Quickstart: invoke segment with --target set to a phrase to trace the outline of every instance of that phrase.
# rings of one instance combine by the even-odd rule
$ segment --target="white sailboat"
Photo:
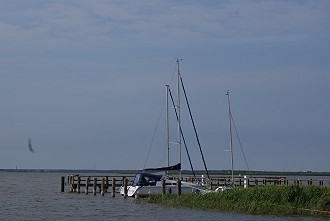
[[[237,137],[241,147],[242,153],[248,170],[249,172],[249,167],[240,141],[236,128],[233,118],[231,110],[230,98],[229,91],[228,89],[225,95],[227,96],[228,108],[228,118],[229,140],[229,149],[225,151],[231,152],[230,153],[230,157],[231,171],[231,181],[230,185],[222,186],[220,186],[214,190],[217,192],[235,188],[234,171],[234,162],[233,147],[232,130],[232,126],[234,126]]]
[[[234,162],[233,153],[232,136],[232,121],[231,108],[230,104],[229,91],[226,92],[226,93],[228,104],[228,112],[229,118],[228,116],[229,121],[227,122],[229,122],[228,126],[229,130],[229,150],[225,150],[230,152],[230,156],[231,172],[231,184],[229,185],[224,186],[220,186],[215,189],[215,192],[218,192],[234,188]]]
[[[181,145],[182,137],[185,145],[185,142],[181,128],[180,111],[180,81],[183,88],[182,79],[180,73],[179,65],[179,61],[177,58],[177,101],[176,106],[174,103],[172,95],[171,96],[170,86],[166,84],[166,114],[167,140],[168,158],[167,167],[155,168],[144,169],[143,172],[137,173],[132,184],[127,187],[127,196],[131,197],[140,196],[147,196],[153,194],[163,194],[163,181],[165,184],[165,189],[166,193],[171,194],[177,194],[177,179],[181,179]],[[176,115],[177,123],[178,136],[176,144],[179,146],[179,163],[173,166],[170,166],[169,157],[170,142],[169,135],[169,94],[170,94]],[[181,181],[181,193],[184,194],[188,193],[205,192],[211,192],[204,184],[202,184]],[[170,171],[179,171],[179,177],[171,177],[169,174]],[[124,196],[124,187],[120,187],[120,194]],[[162,172],[162,175],[158,174],[150,173],[155,171]],[[206,171],[207,171],[206,166],[203,155],[202,157]],[[192,122],[195,130],[196,136],[197,134],[194,123]],[[190,159],[189,154],[188,155],[191,166],[192,167]],[[192,119],[191,111],[190,113],[191,119]],[[197,137],[198,143],[200,147],[199,141]],[[187,105],[188,103],[186,96]],[[187,148],[186,149],[188,154]]]
[[[165,182],[165,193],[170,194],[177,194],[177,182],[175,177],[171,177],[165,174],[161,175],[150,173],[144,172],[140,172],[142,173],[137,173],[132,184],[127,187],[127,196],[132,197],[144,197],[149,196],[155,194],[163,194],[163,182]],[[207,187],[197,183],[187,182],[181,181],[181,194],[194,193],[203,193],[212,192]],[[124,196],[124,187],[120,187],[120,194]]]

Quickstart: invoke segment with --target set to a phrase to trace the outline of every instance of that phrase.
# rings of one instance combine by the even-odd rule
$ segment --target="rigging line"
[[[165,104],[165,99],[164,99],[159,113],[158,116],[157,123],[156,121],[156,126],[155,126],[152,138],[149,148],[146,159],[144,164],[143,169],[145,168],[149,157],[151,150],[151,146],[152,148],[153,144],[156,134],[157,130],[159,126],[160,120],[164,110]]]
[[[210,180],[209,172],[208,171],[204,157],[203,153],[199,139],[195,125],[192,114],[189,103],[185,89],[181,75],[180,74],[180,79],[182,87],[185,97],[189,112],[191,120],[194,130],[196,139],[197,139],[197,141],[201,155],[203,162],[207,175],[208,179]]]
[[[171,85],[173,81],[175,74],[176,74],[177,66],[177,64],[178,66],[177,61],[173,70],[171,79],[169,85]]]
[[[196,178],[192,163],[189,152],[187,146],[183,133],[181,126],[180,129],[180,133],[182,137],[182,138],[187,154],[190,165],[194,178]],[[172,101],[173,106],[175,107],[175,103],[171,92],[170,88],[167,89],[169,89],[169,93]],[[177,110],[174,108],[175,113],[177,121],[179,120]]]
[[[235,131],[240,147],[245,161],[248,171],[250,174],[250,170],[248,164],[243,148],[240,138],[238,134],[238,132],[235,124],[234,119],[232,115],[232,113],[230,114],[231,118]]]

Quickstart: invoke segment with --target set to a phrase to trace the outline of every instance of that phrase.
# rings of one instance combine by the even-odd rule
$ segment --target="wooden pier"
[[[112,196],[115,197],[115,193],[117,193],[119,188],[125,184],[127,187],[128,182],[132,182],[134,175],[122,176],[113,176],[101,175],[81,176],[72,174],[74,175],[68,175],[65,182],[65,177],[61,177],[61,192],[65,192],[66,186],[68,186],[68,192],[77,193],[83,193],[87,194],[91,193],[95,196],[99,192],[102,196],[106,193],[111,189]]]
[[[61,177],[61,192],[66,192],[91,194],[96,195],[98,192],[102,197],[107,193],[111,193],[112,198],[113,196],[114,198],[119,191],[119,187],[124,186],[129,186],[132,182],[134,178],[134,175],[120,176],[109,175],[81,176],[72,174],[65,177]],[[233,181],[235,188],[244,188],[260,186],[271,185],[283,186],[286,185],[296,185],[305,186],[309,185],[322,186],[330,186],[330,180],[295,179],[289,179],[285,177],[253,177],[246,176],[242,177],[235,177]],[[217,177],[213,176],[210,181],[207,182],[206,179],[201,177],[197,178],[188,176],[180,178],[182,179],[172,178],[177,180],[177,186],[181,188],[181,182],[183,181],[204,184],[209,187],[213,190],[220,186],[228,186],[232,185],[231,178],[227,176]],[[181,193],[180,188],[178,188],[178,195],[182,194]],[[123,195],[126,197],[127,193]]]
[[[291,185],[310,186],[312,185],[317,186],[326,186],[330,187],[330,179],[295,179],[284,177],[270,176],[264,177],[242,176],[244,177],[234,177],[234,187],[241,188],[270,185],[285,186]],[[232,185],[231,177],[227,177],[211,177],[211,181],[209,184],[212,190],[220,186],[228,186]],[[200,178],[186,177],[181,180],[189,182],[203,183],[205,178]]]

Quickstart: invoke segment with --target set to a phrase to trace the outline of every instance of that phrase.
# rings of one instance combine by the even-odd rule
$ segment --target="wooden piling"
[[[88,194],[89,192],[90,178],[91,177],[87,177],[86,179],[85,190],[85,194]]]
[[[70,192],[74,192],[74,183],[75,179],[74,181],[74,175],[70,175]]]
[[[76,189],[77,193],[80,193],[81,177],[79,175],[77,178],[77,191]]]
[[[165,195],[166,193],[166,187],[165,189],[166,185],[165,179],[162,179],[162,195]]]
[[[97,185],[97,179],[95,176],[93,186],[93,195],[96,195]]]
[[[313,185],[313,180],[311,179],[310,178],[308,186],[309,185]]]
[[[105,190],[105,178],[102,178],[101,187],[101,196],[104,196]]]
[[[127,198],[127,178],[123,178],[124,184],[124,198]]]
[[[107,176],[106,175],[106,179],[105,190],[103,191],[107,192],[109,185],[109,177]]]
[[[116,180],[114,177],[112,180],[112,197],[115,197],[115,190],[116,184]]]
[[[177,195],[180,196],[181,194],[181,181],[182,180],[178,179],[176,184],[177,190]]]
[[[65,182],[65,177],[62,176],[61,179],[61,192],[64,192]]]

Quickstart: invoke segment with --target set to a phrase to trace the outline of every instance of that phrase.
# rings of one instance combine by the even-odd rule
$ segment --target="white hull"
[[[162,189],[161,182],[156,182],[158,183],[154,186],[128,186],[127,189],[127,196],[132,197],[144,197],[149,196],[155,194],[162,194]],[[181,194],[198,193],[204,193],[211,192],[211,191],[202,186],[201,186],[197,184],[185,182],[181,182]],[[177,194],[177,190],[176,183],[175,181],[168,182],[170,181],[166,181],[166,185],[165,188],[166,194]],[[120,189],[120,194],[124,196],[124,189],[122,186]]]

